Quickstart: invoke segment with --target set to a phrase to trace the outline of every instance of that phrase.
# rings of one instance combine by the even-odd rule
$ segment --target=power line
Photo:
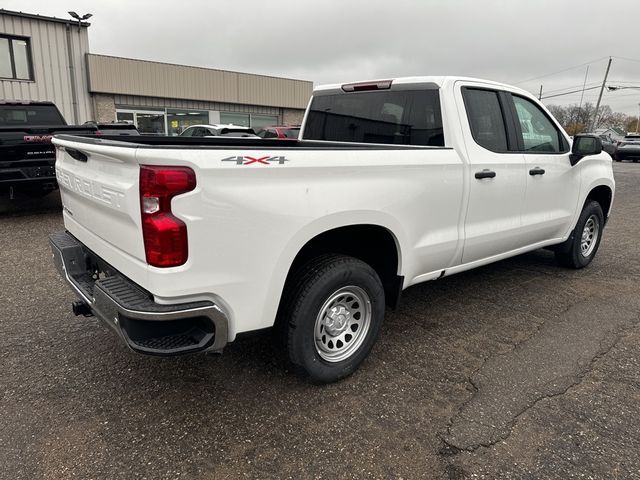
[[[555,75],[584,66],[609,58],[610,57],[603,57],[593,60],[574,66],[570,67],[554,72],[535,77],[517,82],[513,83],[516,85],[543,78]]]
[[[580,84],[566,87],[552,90],[545,91],[546,94],[560,93],[566,90],[573,89],[581,87],[590,86],[598,84],[600,84],[600,82],[596,81],[594,82],[589,82],[585,84]]]
[[[598,62],[610,57],[605,56],[574,66],[539,76],[520,81],[514,83],[512,84],[517,85],[531,81],[555,75],[578,68]],[[611,57],[616,59],[633,62],[640,63],[640,59],[636,59],[627,57],[616,56],[612,55]],[[632,82],[635,83],[640,83],[640,82]]]
[[[553,98],[561,96],[568,95],[575,93],[580,93],[584,91],[592,90],[600,88],[600,86],[596,85],[597,86],[590,87],[583,89],[576,90],[564,93],[561,93],[542,97],[543,100],[549,98]]]
[[[640,59],[635,59],[626,57],[612,56],[614,58],[627,61],[633,62],[640,63]]]

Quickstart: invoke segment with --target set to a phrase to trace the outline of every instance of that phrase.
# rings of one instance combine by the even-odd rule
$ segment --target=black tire
[[[556,260],[559,265],[570,268],[578,269],[586,267],[592,261],[596,254],[601,240],[604,226],[604,215],[601,207],[598,202],[588,199],[584,206],[575,228],[567,241],[557,247],[555,251]],[[583,232],[587,224],[591,219],[596,225],[591,242],[588,245],[587,251],[583,252]]]
[[[276,331],[285,347],[288,360],[299,374],[312,383],[323,384],[337,381],[353,373],[369,354],[377,338],[383,321],[385,306],[384,290],[378,275],[369,265],[358,259],[344,255],[326,254],[313,259],[296,271],[287,282],[278,316]],[[329,320],[329,315],[320,316],[320,312],[332,305],[339,309],[342,303],[327,303],[333,298],[338,302],[341,298],[348,311],[353,304],[364,311],[360,315],[346,312],[347,323],[343,315],[340,320],[344,335],[340,337],[331,336],[323,323]],[[322,352],[316,341],[316,330],[318,326],[326,332],[329,339],[342,338],[341,348],[345,348],[348,356],[343,359],[327,359],[323,357],[334,353]],[[346,294],[340,298],[340,289],[354,289],[357,295],[369,300],[361,305],[354,301],[349,306],[347,302],[354,298]],[[355,329],[352,336],[349,329],[355,327],[350,323],[356,318],[369,319],[367,328],[362,327],[360,336]],[[339,344],[337,339],[335,346],[337,350]]]

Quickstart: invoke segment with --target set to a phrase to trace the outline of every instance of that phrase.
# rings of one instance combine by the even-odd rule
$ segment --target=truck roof
[[[477,78],[460,76],[414,76],[410,77],[404,77],[368,80],[335,84],[320,85],[314,88],[313,93],[341,90],[343,85],[372,84],[392,81],[392,86],[402,85],[411,86],[409,85],[424,86],[430,84],[434,87],[439,88],[457,81],[470,81],[487,84],[496,87],[519,91],[531,97],[531,93],[511,85],[489,80]]]

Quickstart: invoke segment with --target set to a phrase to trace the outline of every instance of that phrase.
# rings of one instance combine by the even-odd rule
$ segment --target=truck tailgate
[[[117,268],[119,263],[118,258],[126,257],[139,260],[138,264],[146,264],[141,224],[139,192],[139,167],[135,157],[136,149],[101,145],[95,141],[89,143],[63,138],[55,137],[53,142],[56,146],[56,174],[60,189],[64,212],[65,226],[74,236]]]

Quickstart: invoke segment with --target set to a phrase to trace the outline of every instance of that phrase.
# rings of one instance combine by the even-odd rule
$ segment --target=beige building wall
[[[71,24],[63,20],[22,14],[0,10],[0,34],[29,38],[34,80],[0,79],[0,100],[39,101],[52,101],[60,109],[68,123],[82,123],[93,118],[92,103],[89,92],[85,62],[85,55],[89,49],[87,26],[78,27],[77,23]],[[70,36],[72,58],[74,66],[74,75],[77,88],[77,102],[79,118],[75,119],[73,112],[69,51],[67,47],[67,30]]]
[[[305,110],[293,109],[282,109],[282,123],[285,125],[298,125],[302,124],[303,119]]]
[[[313,82],[306,81],[172,64],[100,55],[88,54],[87,59],[89,78],[89,90],[93,93],[105,93],[143,97],[166,98],[184,100],[298,109],[304,109],[311,95]]]

